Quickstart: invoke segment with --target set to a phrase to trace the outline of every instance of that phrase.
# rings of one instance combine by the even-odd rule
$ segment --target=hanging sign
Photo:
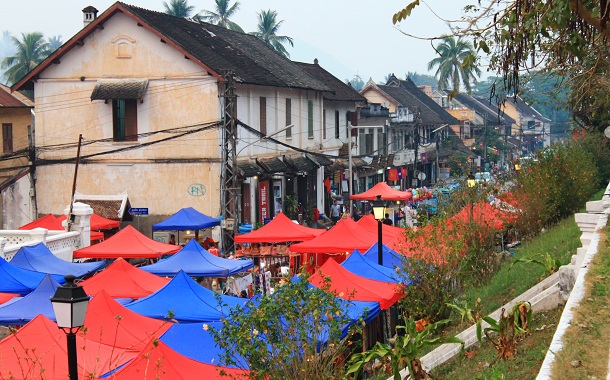
[[[259,182],[259,200],[260,222],[263,223],[265,218],[269,218],[270,213],[269,206],[269,182]]]

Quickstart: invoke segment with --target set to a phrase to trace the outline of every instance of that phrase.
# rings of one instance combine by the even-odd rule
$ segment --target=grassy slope
[[[433,370],[431,375],[438,379],[521,379],[534,379],[537,375],[553,336],[562,311],[560,308],[551,311],[537,314],[533,317],[530,332],[517,346],[517,355],[505,361],[496,361],[496,352],[492,344],[485,341],[481,346],[477,346],[450,362]]]
[[[477,298],[481,299],[482,314],[486,315],[525,291],[545,277],[546,275],[541,265],[517,263],[511,270],[511,261],[519,258],[548,253],[554,258],[559,259],[562,265],[568,263],[577,248],[581,246],[580,237],[581,233],[573,217],[569,217],[544,233],[516,248],[511,250],[515,255],[511,258],[507,258],[498,272],[487,285],[468,290],[460,297],[460,301],[472,306]],[[562,310],[558,309],[553,311],[533,315],[532,329],[521,345],[517,356],[506,362],[494,363],[495,350],[489,343],[475,348],[469,357],[460,356],[456,359],[436,369],[432,373],[440,378],[453,379],[527,379],[536,377],[553,335]],[[469,326],[462,324],[454,327],[445,332],[456,334]],[[604,189],[595,194],[591,199],[601,199]]]

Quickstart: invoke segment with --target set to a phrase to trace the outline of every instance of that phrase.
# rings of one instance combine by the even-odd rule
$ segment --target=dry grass
[[[566,330],[563,341],[563,348],[557,355],[552,370],[553,378],[565,380],[578,379],[605,379],[608,371],[608,356],[610,344],[610,254],[610,230],[606,230],[606,236],[601,239],[598,253],[590,265],[590,269],[586,276],[587,286],[585,294],[580,304],[574,311],[574,317],[572,325]]]

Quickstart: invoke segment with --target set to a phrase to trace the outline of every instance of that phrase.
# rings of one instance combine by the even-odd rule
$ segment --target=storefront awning
[[[99,79],[91,95],[91,100],[101,100],[124,99],[142,99],[148,85],[148,79]]]
[[[287,168],[286,164],[281,160],[277,157],[269,157],[267,158],[263,158],[257,159],[258,165],[263,168],[266,172],[270,173],[274,173],[285,172]]]
[[[318,163],[311,158],[308,154],[302,153],[296,153],[284,155],[284,160],[290,167],[292,169],[297,172],[307,172],[315,170],[319,167]]]
[[[245,178],[257,176],[262,174],[262,168],[257,165],[253,160],[249,159],[243,160],[237,160],[237,166],[239,170],[241,175]]]

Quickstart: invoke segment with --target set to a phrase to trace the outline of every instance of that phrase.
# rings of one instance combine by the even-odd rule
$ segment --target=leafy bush
[[[234,308],[218,329],[209,327],[216,342],[224,351],[221,360],[222,364],[250,369],[250,377],[256,379],[341,379],[345,372],[345,361],[354,347],[352,334],[359,332],[352,329],[344,339],[344,328],[351,321],[344,311],[345,306],[328,290],[328,283],[320,288],[309,288],[308,275],[305,271],[300,274],[301,280],[286,283],[277,287],[274,294],[261,298],[256,307]],[[358,330],[360,322],[356,321],[354,329]]]
[[[594,145],[587,140],[587,144],[581,143],[577,140],[566,144],[557,144],[539,151],[537,161],[521,170],[517,178],[518,186],[515,196],[518,202],[518,206],[524,211],[524,217],[521,221],[521,232],[526,233],[536,233],[543,227],[552,225],[561,219],[570,215],[581,208],[599,186],[599,173],[594,161],[602,159],[594,157],[603,151],[588,151],[586,147]]]

